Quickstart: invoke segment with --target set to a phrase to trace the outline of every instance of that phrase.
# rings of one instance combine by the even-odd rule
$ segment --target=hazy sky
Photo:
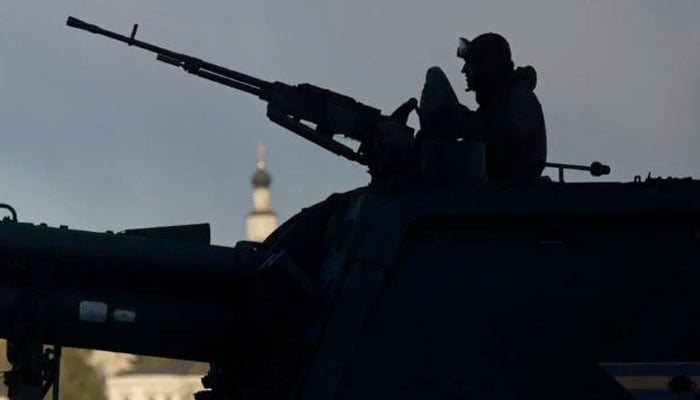
[[[264,103],[253,97],[200,79],[155,60],[152,54],[64,25],[69,14],[127,35],[133,23],[140,23],[139,38],[267,79],[296,83],[307,82],[339,91],[389,112],[408,97],[419,95],[426,69],[434,64],[444,68],[465,104],[473,106],[473,96],[463,92],[464,82],[455,54],[456,38],[491,31],[502,33],[510,40],[516,64],[536,66],[539,77],[538,93],[547,121],[550,161],[584,163],[599,160],[613,166],[611,180],[629,181],[636,175],[700,176],[700,0],[605,1],[563,0],[508,1],[320,0],[316,1],[210,0],[199,2],[176,0],[67,1],[0,0],[0,202],[13,203],[22,220],[98,230],[211,221],[215,244],[231,244],[244,237],[245,215],[251,208],[250,177],[255,167],[256,142],[268,145],[268,166],[273,176],[273,206],[282,219],[336,191],[343,191],[369,182],[363,168],[328,153],[266,120]],[[588,176],[569,174],[570,180],[590,180]]]

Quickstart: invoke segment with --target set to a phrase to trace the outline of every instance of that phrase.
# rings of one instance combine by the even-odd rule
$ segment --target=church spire
[[[266,151],[266,147],[264,144],[260,143],[257,146],[258,157],[257,168],[263,171],[266,167],[265,158]]]
[[[252,178],[252,184],[254,189],[261,188],[269,188],[271,184],[271,177],[266,170],[266,160],[265,162],[266,149],[265,145],[260,142],[257,146],[258,157],[257,166],[256,170]],[[255,210],[262,211],[262,209],[258,209],[257,204]]]
[[[270,188],[272,179],[266,168],[266,148],[264,144],[260,143],[257,147],[258,158],[257,167],[252,177],[251,181],[253,188],[253,210],[248,214],[247,223],[248,240],[262,242],[277,226],[277,220],[276,215],[271,208],[271,201]]]

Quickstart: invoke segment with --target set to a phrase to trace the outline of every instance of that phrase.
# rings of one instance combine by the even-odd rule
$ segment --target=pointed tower
[[[271,177],[266,170],[265,159],[265,146],[262,144],[258,144],[258,160],[256,170],[252,177],[253,195],[253,209],[249,214],[247,220],[247,232],[248,240],[262,242],[277,226],[277,217],[271,208],[270,188],[271,182]]]

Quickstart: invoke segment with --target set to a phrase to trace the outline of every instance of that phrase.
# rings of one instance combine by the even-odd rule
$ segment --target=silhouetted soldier
[[[457,55],[465,61],[462,71],[467,79],[467,91],[474,91],[479,108],[473,111],[460,104],[444,73],[437,67],[430,68],[427,73],[418,111],[421,123],[421,131],[417,138],[420,145],[425,141],[452,142],[460,139],[481,141],[485,144],[486,156],[486,171],[490,181],[533,181],[540,177],[546,158],[546,145],[545,124],[541,106],[533,91],[536,85],[536,72],[531,66],[514,69],[509,43],[501,36],[492,32],[477,36],[471,43],[461,37]]]
[[[494,33],[485,33],[470,42],[461,37],[457,55],[466,61],[462,69],[467,81],[467,91],[474,91],[479,108],[474,112],[470,111],[464,106],[466,130],[464,134],[467,138],[478,138],[486,143],[486,153],[487,173],[490,180],[506,180],[527,181],[539,178],[544,167],[546,159],[546,144],[545,123],[541,105],[533,91],[536,85],[537,76],[534,68],[530,66],[514,69],[510,47],[504,37]]]

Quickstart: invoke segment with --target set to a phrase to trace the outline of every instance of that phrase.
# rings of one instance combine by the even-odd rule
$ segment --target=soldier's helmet
[[[512,63],[512,56],[510,46],[506,39],[502,36],[496,33],[486,33],[478,36],[471,41],[463,38],[459,38],[459,46],[457,52],[457,56],[471,63],[476,63],[499,64],[503,63],[508,64]]]

